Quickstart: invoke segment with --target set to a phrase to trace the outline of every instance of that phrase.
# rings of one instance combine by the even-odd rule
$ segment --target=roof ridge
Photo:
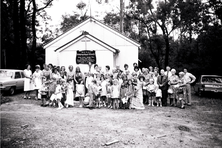
[[[86,19],[80,22],[76,25],[72,27],[66,31],[55,38],[50,40],[50,41],[47,42],[42,45],[44,46],[48,44],[54,40],[60,37],[76,27],[77,26],[84,22],[85,22],[92,19],[92,20],[96,21],[109,28],[123,36],[136,43],[140,45],[141,44],[137,41],[129,37],[127,37],[127,36],[116,29],[98,20],[91,16]]]

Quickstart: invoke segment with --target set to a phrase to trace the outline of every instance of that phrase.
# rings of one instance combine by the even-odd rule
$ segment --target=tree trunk
[[[123,9],[124,3],[123,5],[123,0],[120,0],[120,32],[123,33],[124,31],[123,26],[123,22],[124,18],[123,15],[123,11],[124,7]]]
[[[36,46],[36,30],[35,26],[36,18],[36,13],[37,9],[36,6],[36,2],[37,1],[33,0],[33,5],[32,20],[32,45],[30,58],[30,62],[33,64],[35,63],[33,63],[35,59],[35,55],[34,57],[35,54]]]
[[[23,67],[24,69],[25,64],[30,63],[26,60],[28,59],[27,48],[27,41],[26,28],[26,24],[25,9],[25,0],[20,0],[20,22],[21,38],[21,44],[20,49],[21,49],[20,53],[21,57],[20,55],[21,65],[20,64],[21,69]]]
[[[165,67],[168,66],[169,62],[169,52],[170,50],[169,39],[168,35],[164,35],[164,38],[166,46],[165,53],[166,51],[165,56],[165,61],[164,65]]]
[[[19,49],[20,45],[19,29],[19,17],[18,12],[19,14],[18,7],[18,2],[17,0],[13,0],[12,2],[13,10],[13,25],[14,41],[14,45],[13,49],[14,48],[11,54],[13,54],[14,60],[12,61],[17,61],[13,64],[14,66],[13,67],[18,69],[20,64],[20,47]]]

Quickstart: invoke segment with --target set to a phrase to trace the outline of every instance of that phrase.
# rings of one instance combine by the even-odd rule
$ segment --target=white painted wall
[[[76,62],[76,51],[79,50],[95,50],[96,54],[97,62],[98,65],[102,67],[102,70],[105,70],[105,66],[108,65],[112,67],[113,67],[113,52],[98,44],[92,41],[88,42],[82,42],[80,39],[80,41],[75,43],[71,45],[65,49],[56,53],[58,53],[59,65],[61,66],[65,66],[66,68],[67,69],[69,65],[73,65],[74,67],[79,66],[83,73],[88,71],[88,65],[84,64],[81,64],[77,65]]]
[[[84,49],[91,50],[95,50],[99,51],[100,49],[100,52],[96,52],[97,54],[97,59],[98,63],[103,69],[105,65],[109,65],[112,67],[120,66],[121,69],[123,69],[124,63],[128,64],[131,71],[133,70],[133,66],[132,66],[134,62],[138,63],[138,45],[136,45],[120,35],[119,33],[114,31],[110,28],[105,27],[98,22],[96,21],[88,21],[84,22],[78,27],[73,28],[73,29],[66,33],[60,38],[54,40],[54,42],[50,43],[46,47],[46,64],[50,63],[61,66],[64,65],[67,67],[73,61],[74,61],[73,65],[75,65],[76,50],[86,50]],[[87,48],[82,42],[80,42],[80,41],[72,45],[63,51],[56,53],[53,51],[56,49],[77,37],[81,35],[82,31],[87,31],[87,32],[111,46],[121,51],[120,52],[117,56],[114,56],[112,52],[99,45],[92,42],[87,43]],[[81,67],[85,67],[84,65]],[[73,52],[69,51],[72,50]],[[74,58],[74,60],[71,59]]]

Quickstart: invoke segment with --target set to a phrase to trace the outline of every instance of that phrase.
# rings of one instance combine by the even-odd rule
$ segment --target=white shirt
[[[169,71],[165,71],[165,76],[166,74],[167,78],[170,78],[172,75],[171,71],[167,72]],[[168,72],[168,76],[167,74]]]
[[[188,72],[186,72],[184,76],[184,79],[185,83],[191,82],[191,81],[196,79],[196,77],[190,73]]]

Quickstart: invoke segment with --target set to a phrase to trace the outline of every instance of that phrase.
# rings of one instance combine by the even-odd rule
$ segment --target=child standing
[[[155,94],[156,90],[156,86],[157,87],[154,83],[154,79],[150,79],[149,81],[149,85],[147,86],[147,90],[149,93],[149,102],[148,106],[154,106],[153,103],[155,98],[156,92]]]
[[[162,103],[161,99],[162,97],[162,93],[161,89],[158,88],[158,85],[156,91],[156,96],[157,106],[158,106],[162,107]]]
[[[49,92],[48,88],[47,83],[44,82],[39,90],[39,94],[41,95],[42,104],[40,105],[43,107],[47,106],[46,102],[48,98],[48,90]]]
[[[94,101],[96,97],[98,94],[97,82],[94,78],[92,81],[92,83],[90,83],[88,91],[90,99],[89,101],[89,105],[86,107],[89,107],[89,109],[93,109],[94,107]]]
[[[120,103],[120,108],[126,109],[126,106],[128,99],[127,95],[126,97],[127,89],[127,85],[128,81],[126,80],[121,84],[120,93],[120,100],[121,98]]]
[[[61,84],[62,92],[62,96],[63,96],[61,100],[62,105],[65,105],[66,97],[67,86],[66,81],[65,79],[61,79]]]
[[[106,88],[107,84],[107,80],[106,82],[105,77],[104,75],[101,75],[101,97],[100,95],[101,101],[103,106],[106,107],[107,97],[106,98],[107,94],[107,86]]]
[[[131,104],[132,98],[134,95],[134,86],[131,79],[129,79],[128,82],[127,90],[126,95],[128,99],[128,101],[127,101],[129,109],[131,109]]]
[[[73,102],[74,96],[73,92],[74,88],[72,79],[67,79],[67,84],[68,82],[67,87],[67,95],[66,96],[65,107],[69,108],[67,107],[71,106],[74,106],[74,100]]]
[[[81,107],[83,106],[83,99],[85,95],[85,89],[83,80],[82,80],[78,83],[80,84],[76,84],[76,93],[75,97],[78,98],[79,98],[80,105],[78,106]]]
[[[120,87],[118,83],[118,81],[119,80],[115,79],[113,80],[113,84],[111,88],[111,95],[113,103],[112,106],[113,109],[118,109],[119,107],[119,101],[118,100],[120,96]]]
[[[106,106],[109,108],[113,107],[112,106],[111,97],[111,81],[108,81],[106,87],[107,93],[106,98],[107,96],[107,101],[106,104],[107,102]]]

